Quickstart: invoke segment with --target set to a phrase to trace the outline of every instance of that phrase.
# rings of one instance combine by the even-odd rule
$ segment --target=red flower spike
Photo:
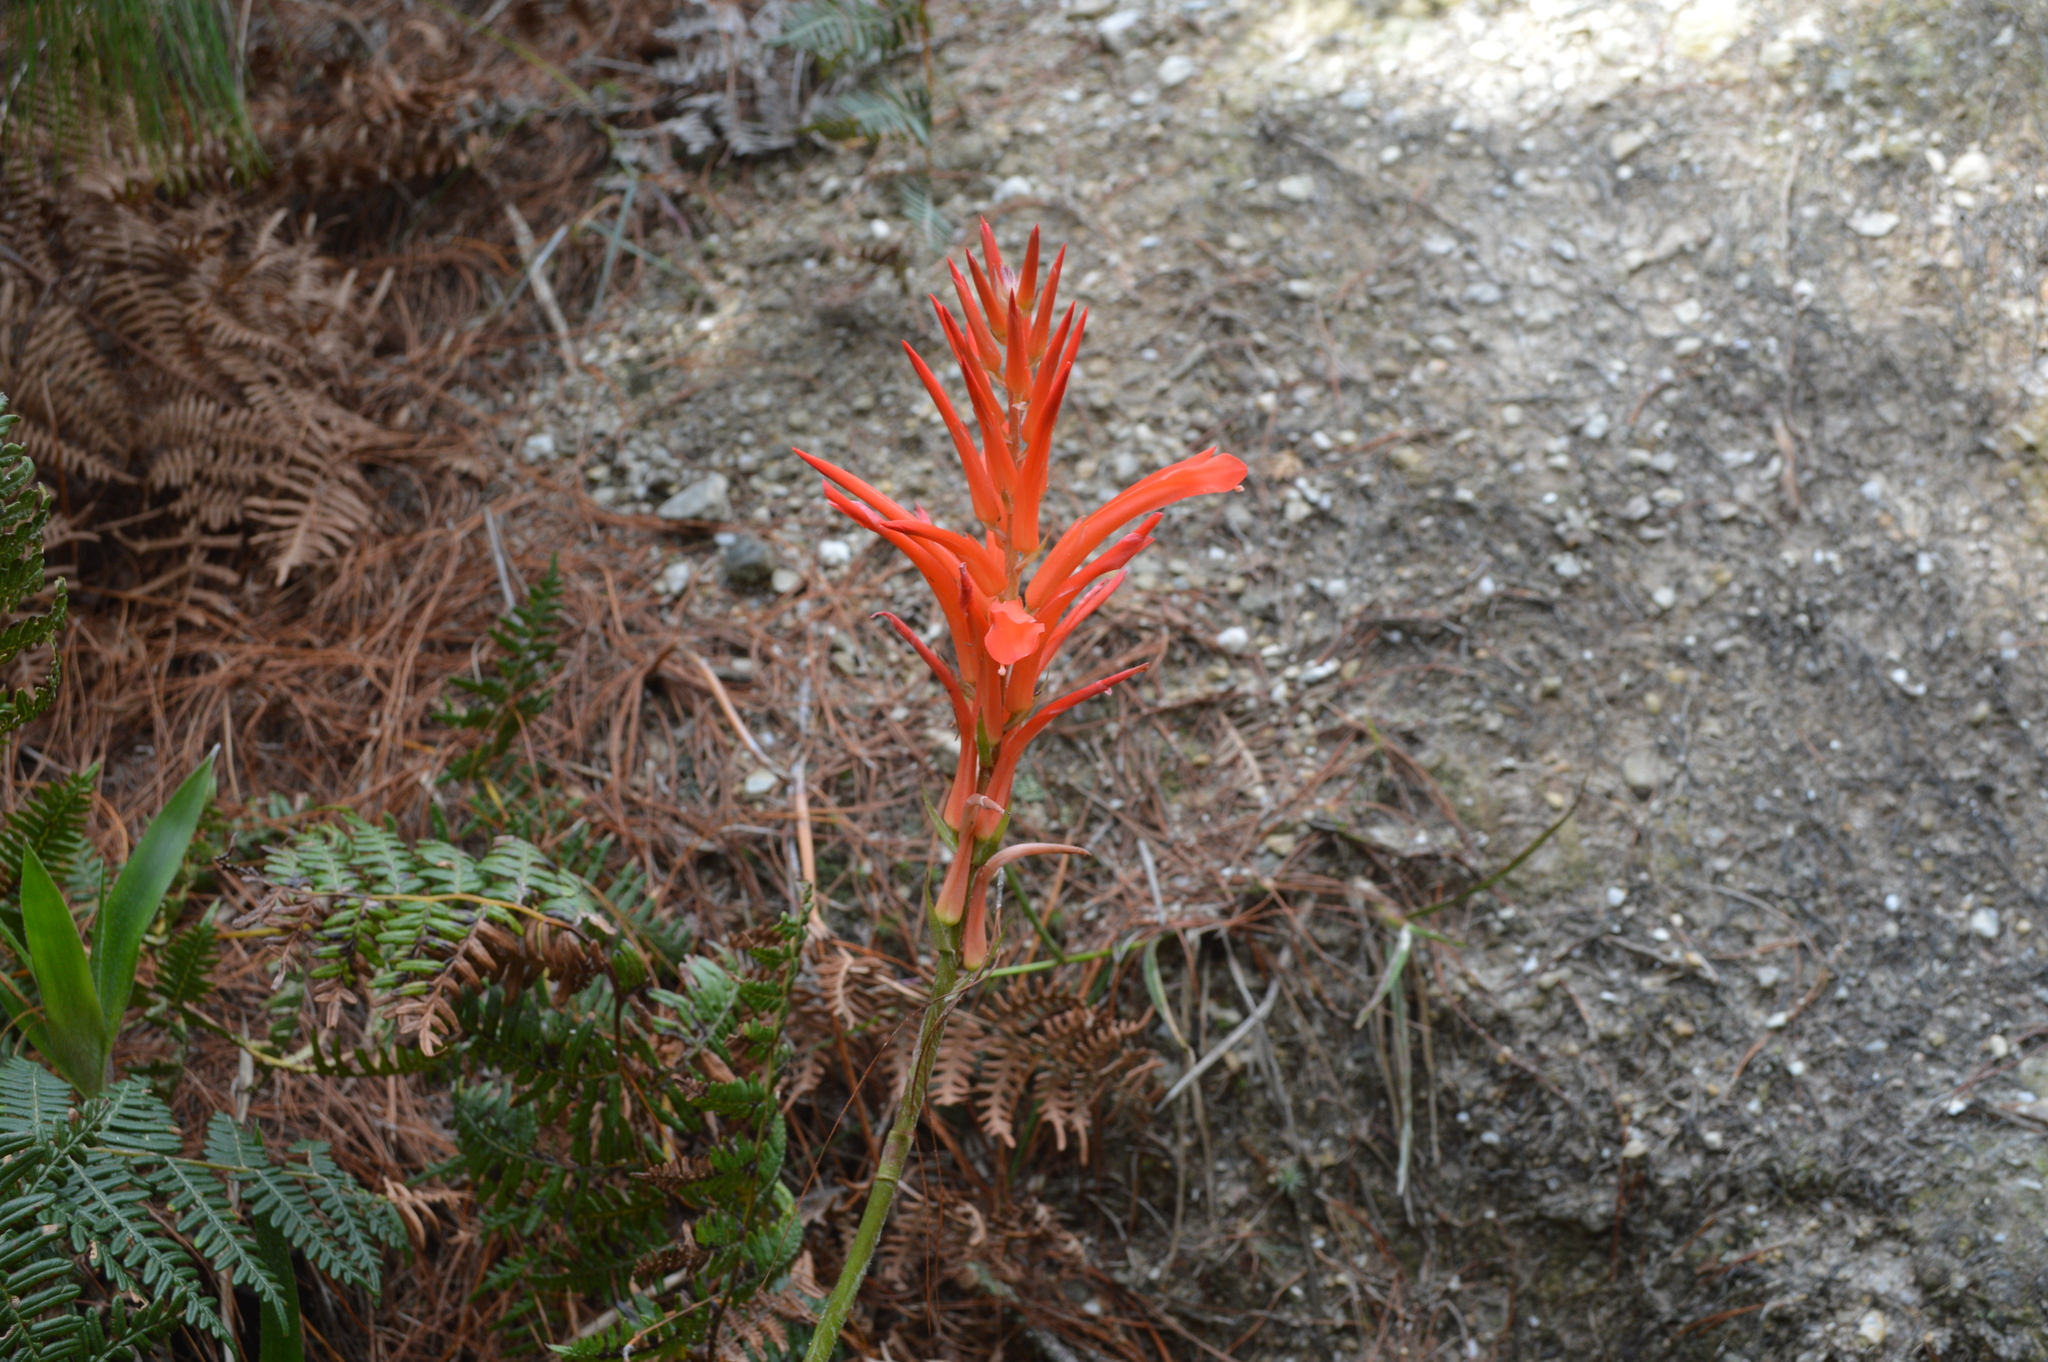
[[[1152,474],[1067,529],[1041,561],[1041,505],[1047,488],[1054,431],[1089,316],[1084,309],[1057,307],[1065,251],[1057,252],[1042,277],[1039,233],[1033,231],[1017,271],[1006,268],[988,223],[982,223],[980,260],[968,252],[965,272],[948,262],[960,314],[932,298],[937,320],[965,381],[976,429],[972,432],[923,358],[906,344],[911,363],[949,430],[979,527],[973,535],[935,525],[921,507],[908,510],[863,480],[819,458],[799,452],[826,480],[827,502],[902,551],[933,591],[952,637],[956,665],[949,669],[937,653],[894,615],[881,615],[912,646],[946,690],[960,737],[958,762],[940,814],[955,840],[956,852],[932,904],[935,919],[960,926],[963,957],[972,969],[988,959],[986,891],[999,867],[1035,848],[999,848],[1005,810],[1024,749],[1057,717],[1138,673],[1133,667],[1039,704],[1039,684],[1066,641],[1118,590],[1128,563],[1148,545],[1165,507],[1186,497],[1231,490],[1246,476],[1242,462],[1212,449]]]

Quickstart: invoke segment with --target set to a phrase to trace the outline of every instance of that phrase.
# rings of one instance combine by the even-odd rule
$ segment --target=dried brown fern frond
[[[817,1282],[809,1251],[800,1254],[781,1290],[761,1293],[725,1314],[716,1347],[715,1362],[759,1362],[760,1358],[786,1355],[789,1344],[790,1325],[812,1323],[815,1317],[806,1301],[823,1299],[827,1289]]]
[[[947,1278],[960,1287],[978,1292],[991,1280],[1017,1286],[1037,1275],[1087,1263],[1086,1248],[1048,1205],[1026,1194],[993,1207],[929,1176],[905,1187],[897,1215],[875,1260],[875,1278],[896,1291],[918,1296],[929,1267],[945,1264]]]
[[[1096,1109],[1108,1098],[1126,1099],[1160,1060],[1142,1040],[1142,1023],[1113,1017],[1106,1006],[1093,1007],[1071,989],[1041,976],[992,991],[955,1011],[935,1058],[928,1094],[934,1107],[972,1106],[979,1127],[989,1139],[1014,1147],[1021,1114],[1029,1104],[1052,1131],[1056,1147],[1065,1151],[1071,1138],[1085,1161]],[[892,1080],[892,1095],[900,1095],[909,1057],[906,1011],[923,995],[916,985],[899,981],[891,962],[840,942],[821,943],[807,989],[800,996],[792,1031],[806,1060],[795,1066],[786,1097],[809,1095],[830,1069],[821,1052],[849,1041],[869,1053],[877,1045]]]
[[[529,920],[523,936],[487,919],[479,919],[458,947],[450,953],[431,976],[431,986],[425,993],[384,1003],[382,1011],[396,1023],[401,1037],[415,1038],[424,1054],[433,1055],[461,1031],[454,1004],[461,995],[494,982],[512,996],[544,979],[552,983],[557,1001],[578,992],[607,967],[604,945],[584,939],[565,926]]]
[[[359,470],[349,466],[319,471],[288,465],[267,474],[270,486],[279,495],[243,497],[241,507],[252,522],[269,527],[253,537],[252,543],[273,546],[272,565],[280,586],[295,567],[336,556],[349,544],[365,537],[376,527],[377,514],[366,498],[370,492]]]
[[[313,192],[346,192],[372,186],[440,178],[467,165],[489,140],[482,129],[495,111],[487,89],[466,80],[403,81],[386,65],[323,84],[312,101],[302,95],[277,108],[264,131],[280,176]]]
[[[957,1017],[941,1047],[934,1069],[933,1102],[940,1104],[974,1104],[980,1129],[992,1140],[1015,1147],[1017,1120],[1028,1096],[1039,1117],[1053,1129],[1056,1146],[1063,1151],[1072,1137],[1085,1161],[1096,1108],[1113,1095],[1124,1099],[1160,1061],[1141,1041],[1142,1023],[1115,1019],[1105,1007],[1092,1007],[1071,990],[1042,979],[1013,985]]]
[[[282,209],[261,216],[217,196],[203,196],[180,208],[118,198],[103,190],[25,187],[0,216],[0,379],[24,417],[19,436],[42,465],[89,486],[138,488],[147,511],[207,532],[256,526],[280,581],[295,567],[331,556],[375,530],[375,498],[358,465],[365,452],[394,445],[393,437],[355,411],[350,372],[369,352],[367,320],[384,297],[390,275],[371,290],[318,254],[307,222],[294,227]]]

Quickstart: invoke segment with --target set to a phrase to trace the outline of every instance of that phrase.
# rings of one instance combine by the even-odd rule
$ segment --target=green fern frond
[[[382,1198],[365,1191],[335,1164],[324,1141],[304,1141],[293,1144],[291,1152],[305,1163],[283,1165],[292,1177],[306,1185],[327,1222],[329,1235],[316,1241],[293,1240],[296,1246],[311,1254],[306,1242],[322,1244],[322,1252],[337,1264],[332,1274],[339,1280],[352,1281],[374,1292],[380,1277],[383,1249],[401,1247],[405,1242],[404,1228],[394,1209]]]
[[[551,560],[549,570],[535,583],[524,600],[492,628],[491,637],[502,655],[491,663],[488,675],[451,677],[448,685],[479,702],[465,707],[444,706],[434,716],[447,726],[484,733],[484,740],[449,764],[444,780],[471,780],[484,775],[509,751],[527,725],[544,713],[555,695],[549,682],[559,669],[559,639],[564,585],[557,561]]]
[[[72,1092],[63,1081],[38,1065],[16,1058],[0,1066],[0,1134],[40,1137],[62,1130],[68,1121]]]
[[[498,1255],[490,1279],[522,1297],[503,1323],[507,1342],[565,1336],[555,1302],[565,1296],[633,1300],[636,1264],[673,1246],[678,1195],[709,1221],[701,1253],[673,1299],[646,1305],[636,1356],[661,1356],[648,1339],[688,1335],[683,1319],[709,1300],[743,1304],[785,1274],[802,1246],[802,1226],[784,1178],[789,1139],[775,1092],[789,1048],[783,1032],[805,933],[801,918],[747,932],[716,954],[689,955],[687,939],[649,944],[668,916],[649,896],[638,869],[605,878],[613,847],[581,826],[564,837],[559,859],[516,837],[500,837],[480,856],[448,842],[404,843],[356,819],[305,829],[268,853],[265,877],[292,897],[292,920],[315,944],[299,990],[330,979],[367,998],[363,1032],[376,1057],[405,1053],[380,1046],[431,1013],[441,1061],[456,1072],[453,1158],[429,1173],[469,1186]],[[342,1221],[315,1186],[296,1196],[290,1167],[242,1183],[249,1210],[265,1224]],[[220,1142],[213,1159],[256,1167],[253,1152]],[[694,1149],[688,1171],[640,1176]],[[287,1051],[301,1043],[290,1029],[271,1038]],[[657,956],[652,986],[646,954]]]
[[[35,469],[19,444],[0,443],[0,612],[10,612],[46,588],[42,536],[54,497],[49,489],[33,481]],[[0,668],[24,652],[50,643],[66,620],[68,607],[67,584],[59,578],[48,611],[16,620],[0,631]],[[0,734],[10,733],[40,716],[54,700],[62,675],[61,656],[53,656],[49,673],[30,687],[9,692],[0,687]],[[0,394],[0,442],[18,421],[20,417],[5,413],[6,398]]]
[[[934,202],[931,183],[925,175],[905,176],[897,182],[895,189],[900,208],[908,220],[923,233],[928,248],[937,253],[943,252],[952,239],[954,228],[950,221],[941,213]]]
[[[216,1310],[210,1273],[228,1272],[266,1301],[284,1305],[292,1290],[275,1265],[290,1258],[262,1251],[247,1213],[281,1235],[281,1242],[339,1282],[377,1291],[383,1246],[400,1238],[393,1208],[347,1180],[320,1148],[302,1148],[303,1163],[272,1161],[255,1135],[216,1115],[209,1129],[204,1162],[181,1157],[183,1141],[169,1110],[138,1078],[124,1081],[82,1104],[61,1081],[22,1058],[0,1065],[0,1356],[107,1362],[146,1350],[179,1323],[232,1342]],[[123,1294],[147,1299],[150,1307],[136,1312],[119,1302]],[[240,1211],[230,1189],[237,1183],[245,1190]],[[292,1202],[293,1215],[276,1211],[281,1197]]]
[[[870,64],[901,51],[918,38],[918,6],[897,1],[876,4],[873,0],[807,0],[786,19],[773,43],[796,48],[810,55],[827,75],[850,66]]]
[[[211,975],[219,960],[220,952],[215,926],[210,913],[204,920],[176,933],[162,951],[156,979],[151,990],[156,997],[174,1006],[198,1003],[213,990]]]
[[[12,890],[18,880],[24,853],[33,849],[54,878],[63,881],[71,875],[81,854],[87,847],[85,830],[99,768],[96,764],[69,777],[39,786],[18,807],[8,812],[0,829],[0,889]]]
[[[267,1271],[255,1242],[228,1202],[226,1188],[217,1172],[182,1159],[169,1158],[148,1173],[148,1184],[162,1197],[170,1213],[177,1215],[176,1228],[183,1240],[217,1269],[233,1272],[237,1282],[248,1286],[266,1301],[281,1307],[284,1301],[283,1287]]]
[[[931,134],[931,106],[929,90],[920,79],[878,79],[868,86],[843,93],[832,101],[829,112],[817,121],[817,126],[829,136],[835,135],[830,129],[849,129],[837,135],[879,139],[892,136],[907,138],[921,146],[929,146]]]

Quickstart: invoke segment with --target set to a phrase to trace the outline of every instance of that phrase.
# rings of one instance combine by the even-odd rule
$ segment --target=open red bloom
[[[958,455],[981,537],[939,527],[920,509],[909,511],[855,475],[801,450],[794,451],[826,478],[825,495],[832,506],[901,550],[930,585],[952,638],[958,670],[948,667],[901,619],[886,616],[933,670],[952,701],[961,738],[959,765],[941,815],[957,850],[932,911],[942,923],[962,923],[963,963],[978,969],[988,956],[985,892],[1008,819],[1009,791],[1025,748],[1056,716],[1137,673],[1135,667],[1041,704],[1037,691],[1047,666],[1072,631],[1115,592],[1131,559],[1146,546],[1164,508],[1187,497],[1234,490],[1247,473],[1242,461],[1211,448],[1147,476],[1068,528],[1047,552],[1041,537],[1041,509],[1049,478],[1053,432],[1088,316],[1071,305],[1054,321],[1064,249],[1040,280],[1039,234],[1034,228],[1019,270],[1006,267],[987,222],[981,223],[982,261],[967,253],[968,277],[951,268],[960,318],[934,297],[931,302],[966,389],[976,428],[972,434],[926,362],[906,343],[909,359],[939,411]],[[1144,523],[1097,556],[1096,551],[1140,517]]]

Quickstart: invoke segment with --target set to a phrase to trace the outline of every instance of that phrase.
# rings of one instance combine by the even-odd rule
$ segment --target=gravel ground
[[[956,223],[986,212],[1010,246],[1035,222],[1072,247],[1066,277],[1095,314],[1059,477],[1075,504],[1210,441],[1254,465],[1247,496],[1178,513],[1132,600],[1173,609],[1219,646],[1176,652],[1180,685],[1225,693],[1234,716],[1293,736],[1264,796],[1284,807],[1335,730],[1366,719],[1419,754],[1494,864],[1578,802],[1573,817],[1441,959],[1461,1010],[1434,1056],[1437,1102],[1401,1246],[1444,1357],[2039,1357],[2048,1343],[2048,1183],[2044,911],[2043,473],[2042,180],[2039,17],[1986,5],[1779,10],[1731,3],[1382,6],[1270,1],[940,10],[942,201]],[[720,190],[719,234],[671,244],[691,283],[656,278],[587,356],[608,378],[536,395],[528,458],[580,458],[594,495],[620,509],[719,519],[774,546],[792,592],[865,548],[825,517],[787,442],[846,460],[958,522],[941,437],[893,340],[936,341],[911,300],[943,276],[889,212],[890,161],[828,148],[738,174]],[[1277,1320],[1240,1357],[1364,1356],[1373,1339]],[[1274,823],[1254,876],[1297,862],[1347,874],[1339,845],[1300,820]],[[698,609],[721,608],[708,548],[658,568]],[[1140,1284],[1158,1245],[1104,1245],[1104,1266]],[[1341,1102],[1304,1110],[1310,1139],[1348,1139]],[[1258,1171],[1228,1152],[1214,1171],[1225,1194]],[[1368,835],[1457,842],[1449,822]],[[1255,1134],[1273,1119],[1254,1101],[1236,1115]],[[1207,1276],[1200,1291],[1268,1299]],[[1366,827],[1365,806],[1323,812]]]

